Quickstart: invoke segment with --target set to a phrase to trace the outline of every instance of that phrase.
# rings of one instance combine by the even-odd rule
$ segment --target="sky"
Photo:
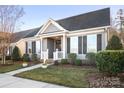
[[[51,18],[55,20],[56,20],[72,16],[81,14],[86,13],[92,11],[98,10],[104,8],[110,7],[111,11],[111,16],[114,17],[115,17],[116,13],[118,10],[119,9],[124,9],[124,5],[120,6],[122,5],[25,5],[27,6],[22,6],[24,10],[25,14],[23,16],[20,20],[20,25],[18,27],[17,31],[30,29],[33,28],[39,27],[43,24],[46,23],[49,18]]]

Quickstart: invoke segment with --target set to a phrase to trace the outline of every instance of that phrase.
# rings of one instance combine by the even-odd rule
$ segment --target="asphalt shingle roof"
[[[12,41],[13,43],[18,41],[23,38],[33,37],[40,29],[42,27],[38,27],[38,28],[31,29],[23,31],[17,32],[13,34],[13,40]]]
[[[83,29],[98,27],[111,25],[110,24],[110,8],[106,8],[104,9],[103,9],[87,13],[83,14],[82,14],[75,16],[70,17],[56,21],[60,25],[67,30],[71,31]]]
[[[110,8],[107,8],[99,10],[91,12],[90,12],[83,14],[78,15],[66,18],[55,21],[65,29],[71,31],[83,29],[98,27],[105,26],[109,26],[110,24]],[[24,38],[32,37],[37,34],[40,29],[41,27],[42,29],[42,26],[37,28],[27,30],[14,33],[14,38],[12,42],[16,42],[23,38]]]

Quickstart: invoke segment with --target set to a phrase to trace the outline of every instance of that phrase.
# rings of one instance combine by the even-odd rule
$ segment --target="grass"
[[[22,65],[21,64],[17,62],[18,63],[10,64],[0,65],[0,73],[3,73],[15,70],[22,68]]]
[[[23,78],[34,79],[32,80],[42,81],[50,83],[57,84],[70,87],[79,87],[77,88],[85,87],[89,87],[88,79],[87,78],[88,74],[96,72],[96,70],[97,69],[93,68],[88,67],[90,68],[75,66],[64,66],[61,65],[57,66],[51,66],[46,69],[44,69],[40,68],[29,71],[23,72],[19,74],[15,75]]]

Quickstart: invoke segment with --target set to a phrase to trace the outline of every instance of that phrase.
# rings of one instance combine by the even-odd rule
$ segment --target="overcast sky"
[[[118,9],[124,9],[124,6],[118,5],[103,5],[105,6],[101,5],[79,5],[81,6],[77,5],[65,5],[67,6],[63,5],[47,5],[49,6],[43,5],[38,5],[40,6],[36,5],[30,5],[25,6],[21,6],[23,7],[25,12],[24,16],[19,20],[24,23],[20,25],[18,29],[18,31],[20,30],[24,30],[33,28],[38,27],[45,23],[45,21],[46,23],[48,19],[51,18],[55,20],[61,19],[64,18],[71,16],[72,16],[88,12],[104,8],[110,7],[111,11],[111,15],[114,16],[115,16],[116,13]]]

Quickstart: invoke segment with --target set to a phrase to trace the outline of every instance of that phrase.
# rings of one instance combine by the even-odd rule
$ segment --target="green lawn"
[[[21,64],[19,63],[15,63],[11,65],[0,65],[0,73],[3,73],[15,70],[22,68]]]
[[[51,66],[46,69],[44,69],[40,68],[25,72],[15,75],[17,76],[25,78],[27,78],[35,80],[47,82],[55,84],[57,84],[70,87],[89,87],[88,79],[87,78],[88,74],[97,72],[98,71],[94,68],[90,67],[86,67],[70,66],[64,66],[61,65],[57,66]]]

